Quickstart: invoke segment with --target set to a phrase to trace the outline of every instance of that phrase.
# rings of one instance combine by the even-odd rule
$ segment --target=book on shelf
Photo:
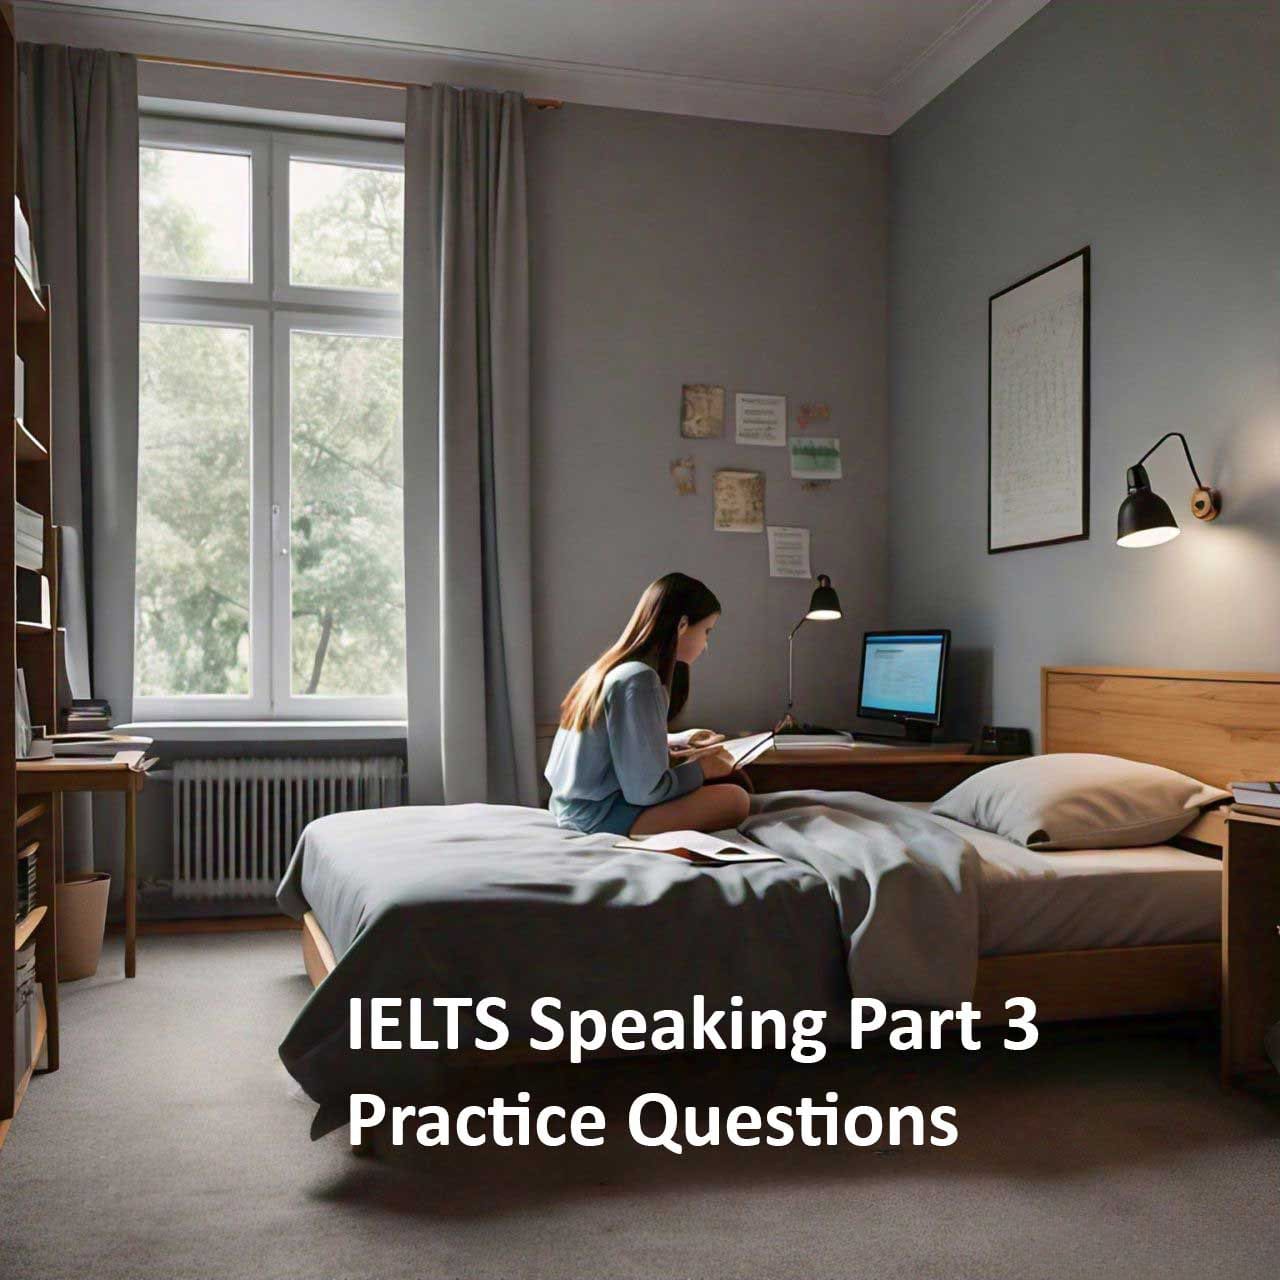
[[[94,712],[110,716],[111,712],[109,700],[97,698],[79,698],[73,697],[70,702],[71,711]]]
[[[27,916],[37,903],[37,873],[36,850],[29,853],[19,855],[17,861],[17,885],[16,920],[20,921]]]
[[[15,501],[15,530],[38,539],[43,539],[43,517],[38,513]]]
[[[23,565],[24,571],[16,575],[16,615],[18,621],[36,623],[47,627],[51,625],[52,618],[50,585],[47,577],[27,570]]]
[[[38,292],[38,276],[31,232],[19,198],[15,193],[14,200],[14,253],[16,264],[31,285],[33,292]]]
[[[62,728],[64,732],[72,733],[95,732],[101,733],[111,729],[112,715],[110,704],[106,699],[86,698],[72,698],[70,707],[62,713]]]
[[[21,357],[15,353],[14,416],[18,423],[23,423],[25,411],[25,367]]]
[[[34,570],[38,572],[42,569],[44,556],[44,524],[42,516],[19,503],[15,503],[15,562],[21,567]]]
[[[111,718],[107,716],[96,716],[72,715],[68,713],[62,720],[62,731],[72,733],[95,732],[106,732],[111,730]]]

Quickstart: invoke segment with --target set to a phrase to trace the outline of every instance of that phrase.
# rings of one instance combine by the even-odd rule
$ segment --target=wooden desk
[[[155,757],[146,757],[144,751],[119,751],[114,758],[59,758],[40,760],[21,760],[17,762],[17,787],[19,796],[46,796],[50,799],[65,792],[122,792],[125,800],[125,856],[124,879],[125,931],[125,977],[132,979],[136,971],[136,798],[144,784],[147,770],[155,763]]]
[[[1275,1083],[1275,1072],[1266,1056],[1263,1040],[1269,1028],[1280,1021],[1280,821],[1232,810],[1227,813],[1227,839],[1224,851],[1222,913],[1221,1069],[1224,1083],[1248,1083],[1262,1078]]]
[[[866,744],[842,747],[771,748],[745,768],[757,792],[799,789],[852,790],[897,800],[934,800],[971,775],[990,766],[1021,757],[986,755],[924,747],[916,748]]]

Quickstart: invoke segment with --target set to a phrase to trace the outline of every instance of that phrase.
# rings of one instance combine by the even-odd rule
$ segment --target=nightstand
[[[1265,1054],[1264,1035],[1280,1018],[1280,817],[1273,819],[1232,809],[1227,816],[1227,838],[1223,854],[1222,921],[1221,1065],[1223,1083],[1247,1083],[1251,1080],[1277,1080],[1276,1071]]]

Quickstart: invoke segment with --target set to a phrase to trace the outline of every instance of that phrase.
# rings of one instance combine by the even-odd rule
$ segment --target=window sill
[[[142,721],[114,726],[114,731],[152,737],[158,741],[207,742],[240,741],[271,742],[315,741],[405,740],[407,732],[407,722],[392,720],[228,720]]]

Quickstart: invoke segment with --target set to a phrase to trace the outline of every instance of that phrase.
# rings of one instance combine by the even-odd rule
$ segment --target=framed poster
[[[1089,456],[1089,247],[1081,250],[990,297],[989,301],[988,426],[988,554],[1088,538]]]

